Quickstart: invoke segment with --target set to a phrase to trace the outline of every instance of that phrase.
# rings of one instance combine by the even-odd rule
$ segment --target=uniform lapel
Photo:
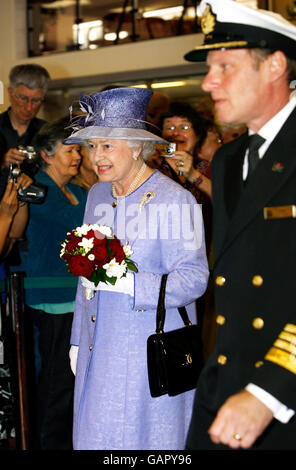
[[[263,218],[263,209],[285,183],[296,168],[296,141],[295,136],[296,114],[296,109],[285,124],[278,134],[262,159],[258,164],[250,182],[241,190],[241,195],[227,227],[224,242],[219,252],[216,252],[216,261],[228,247],[238,235],[257,214],[261,212]],[[229,194],[234,188],[225,184],[225,202],[229,208],[233,207],[233,197],[231,198]],[[232,178],[242,178],[241,174],[235,174]],[[237,194],[236,190],[233,194]]]
[[[238,139],[222,147],[217,153],[214,158],[214,164],[212,170],[213,190],[214,218],[216,230],[214,232],[214,247],[215,257],[218,255],[223,246],[230,222],[230,221],[241,196],[243,184],[242,179],[242,168],[248,140],[246,133]]]
[[[226,210],[230,219],[233,215],[241,196],[243,188],[242,172],[244,159],[247,147],[248,139],[248,135],[249,134],[245,133],[238,143],[237,141],[238,146],[234,151],[234,156],[226,161],[225,167],[224,182],[224,186],[225,202]]]

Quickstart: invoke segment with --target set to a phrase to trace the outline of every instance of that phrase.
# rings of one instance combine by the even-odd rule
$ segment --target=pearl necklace
[[[113,182],[112,185],[112,194],[114,198],[119,199],[123,198],[127,196],[133,192],[137,187],[137,186],[147,167],[146,163],[144,161],[138,173],[133,181],[129,187],[125,195],[121,196],[118,196],[115,189]]]

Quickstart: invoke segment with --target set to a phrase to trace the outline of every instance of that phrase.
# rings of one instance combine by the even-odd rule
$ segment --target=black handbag
[[[147,344],[147,357],[148,375],[150,391],[152,397],[157,397],[166,394],[173,396],[186,392],[196,387],[198,378],[203,365],[203,359],[200,326],[191,324],[184,306],[178,309],[185,326],[179,329],[167,332],[164,332],[165,315],[165,290],[167,278],[167,274],[162,276],[160,291],[157,309],[156,324],[156,332],[148,337]]]

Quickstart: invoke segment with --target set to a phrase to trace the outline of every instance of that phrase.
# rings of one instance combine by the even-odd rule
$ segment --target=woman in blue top
[[[21,268],[28,278],[54,278],[68,276],[64,261],[59,258],[60,245],[68,231],[82,223],[86,200],[86,193],[84,189],[69,182],[78,172],[81,159],[79,145],[65,145],[61,143],[69,134],[69,129],[65,129],[67,122],[63,119],[41,129],[34,142],[34,146],[40,160],[41,169],[35,177],[36,182],[46,185],[48,189],[46,200],[43,204],[31,204],[29,222],[26,233],[27,247],[21,254],[22,262]],[[41,361],[37,382],[37,395],[35,404],[36,424],[36,447],[42,449],[72,449],[72,407],[74,380],[69,365],[69,348],[70,334],[74,305],[76,287],[56,288],[46,287],[26,290],[26,304],[29,311],[39,338],[39,349]],[[37,359],[39,355],[35,349]]]

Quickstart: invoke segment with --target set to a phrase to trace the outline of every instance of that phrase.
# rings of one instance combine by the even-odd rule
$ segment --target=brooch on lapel
[[[272,171],[280,173],[284,170],[284,165],[280,162],[274,162],[272,166]]]
[[[139,210],[141,213],[141,211],[147,203],[151,201],[155,196],[155,192],[153,191],[148,191],[144,193],[141,199],[139,206]]]

